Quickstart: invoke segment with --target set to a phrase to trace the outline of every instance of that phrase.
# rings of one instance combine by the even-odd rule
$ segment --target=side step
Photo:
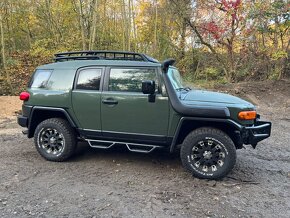
[[[143,144],[133,143],[118,142],[112,141],[96,140],[86,139],[90,146],[94,148],[107,149],[111,148],[115,145],[118,144],[125,145],[129,151],[134,152],[145,153],[149,153],[156,149],[157,148],[162,148],[162,146],[152,145]]]
[[[117,143],[115,142],[110,141],[94,140],[85,140],[88,141],[89,145],[94,148],[107,149],[111,148],[112,147]]]

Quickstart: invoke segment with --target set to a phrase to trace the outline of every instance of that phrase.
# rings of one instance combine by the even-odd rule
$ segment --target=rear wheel
[[[235,164],[236,160],[236,150],[233,142],[230,137],[220,130],[214,128],[206,127],[204,128],[200,128],[193,131],[186,137],[182,145],[180,153],[181,158],[183,166],[187,169],[196,177],[203,179],[220,179],[226,176],[233,168]]]
[[[53,118],[42,121],[37,127],[34,134],[34,139],[36,148],[41,156],[50,161],[56,161],[60,162],[65,160],[72,156],[74,152],[76,147],[77,141],[74,130],[72,128],[66,120],[58,118]]]

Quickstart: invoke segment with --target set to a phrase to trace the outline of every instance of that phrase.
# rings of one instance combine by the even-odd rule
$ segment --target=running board
[[[157,148],[162,148],[162,146],[152,145],[143,144],[133,143],[118,142],[112,141],[98,140],[94,140],[86,139],[90,146],[94,148],[107,149],[112,148],[114,145],[119,144],[125,145],[129,151],[134,152],[145,153],[149,153],[156,149]]]

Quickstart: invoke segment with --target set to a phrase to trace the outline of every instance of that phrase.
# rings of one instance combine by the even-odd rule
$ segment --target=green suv
[[[37,68],[30,81],[26,92],[20,93],[20,98],[23,102],[22,113],[18,118],[18,124],[28,129],[22,132],[28,135],[28,139],[34,137],[36,148],[42,157],[50,161],[63,161],[71,157],[75,150],[78,141],[87,141],[90,146],[96,148],[108,149],[114,146],[126,146],[130,151],[148,153],[156,149],[167,149],[171,152],[179,150],[183,166],[198,178],[213,179],[219,179],[227,175],[235,165],[236,159],[236,150],[242,148],[244,144],[250,144],[255,148],[258,142],[270,136],[271,128],[271,123],[262,121],[251,103],[230,95],[214,92],[191,89],[183,85],[179,71],[173,65],[175,60],[169,59],[162,63],[144,54],[130,52],[110,51],[82,51],[76,52],[59,53],[54,56],[55,63],[44,65]]]

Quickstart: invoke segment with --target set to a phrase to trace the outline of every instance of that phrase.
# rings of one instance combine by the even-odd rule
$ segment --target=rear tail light
[[[241,120],[252,120],[256,119],[257,115],[256,111],[243,111],[238,114],[238,118]]]
[[[29,100],[30,94],[27,92],[21,92],[20,97],[19,95],[20,99],[20,100],[27,101]]]

